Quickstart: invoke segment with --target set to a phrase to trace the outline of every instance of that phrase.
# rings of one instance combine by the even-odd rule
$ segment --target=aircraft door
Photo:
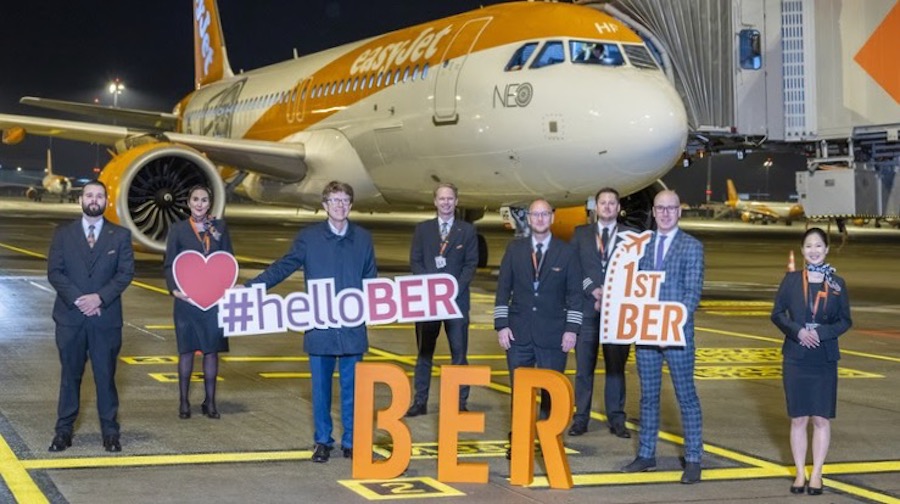
[[[435,124],[454,123],[458,120],[457,105],[457,91],[459,74],[469,54],[483,31],[492,18],[486,17],[468,21],[454,36],[445,50],[437,70],[434,95],[434,113],[433,117]]]

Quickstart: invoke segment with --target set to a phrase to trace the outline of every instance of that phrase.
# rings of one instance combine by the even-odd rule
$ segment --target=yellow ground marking
[[[0,435],[0,473],[8,488],[13,497],[19,502],[24,502],[40,504],[49,502],[27,471],[27,467],[17,457],[4,438]]]
[[[7,249],[11,251],[16,252],[33,257],[42,259],[46,260],[48,256],[42,254],[18,247],[8,244],[0,242],[0,247]]]
[[[452,497],[465,496],[466,494],[448,485],[430,477],[410,477],[408,478],[398,478],[387,480],[337,480],[340,484],[368,500],[387,500],[435,497]]]
[[[762,336],[758,336],[745,333],[700,327],[695,326],[695,331],[699,331],[723,335],[768,342],[779,344],[783,344],[783,338],[775,338]],[[874,359],[900,363],[900,358],[850,350],[841,349],[841,353],[845,355],[850,355]]]
[[[166,383],[178,383],[178,372],[172,372],[170,373],[148,373],[149,376],[159,382]],[[192,373],[191,380],[193,382],[203,382],[204,380],[203,374],[199,372]],[[225,380],[221,376],[217,376],[215,381],[220,382]]]
[[[312,450],[290,450],[284,451],[245,452],[165,455],[113,456],[104,457],[52,458],[21,461],[21,465],[28,470],[75,469],[114,467],[161,466],[196,464],[235,463],[307,460],[312,456]]]

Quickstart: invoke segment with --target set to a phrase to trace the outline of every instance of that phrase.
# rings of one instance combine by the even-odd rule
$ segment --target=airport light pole
[[[113,94],[113,107],[117,108],[118,97],[125,89],[124,84],[117,78],[109,84],[108,89],[109,93]]]
[[[771,156],[764,161],[763,166],[765,170],[765,187],[766,197],[769,198],[769,170],[773,164]]]

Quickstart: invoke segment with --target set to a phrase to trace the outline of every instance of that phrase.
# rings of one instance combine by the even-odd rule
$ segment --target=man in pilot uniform
[[[564,372],[567,360],[567,353],[575,346],[577,334],[582,321],[581,300],[582,275],[576,251],[567,242],[551,237],[550,226],[553,221],[553,209],[546,200],[539,199],[530,204],[528,218],[532,237],[510,241],[501,263],[494,312],[494,323],[500,346],[506,351],[511,385],[515,377],[515,369],[522,367],[533,367]],[[541,419],[549,416],[550,404],[549,395],[542,390]]]

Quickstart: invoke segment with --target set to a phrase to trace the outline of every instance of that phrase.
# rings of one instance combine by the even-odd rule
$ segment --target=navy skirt
[[[835,418],[836,414],[837,388],[837,361],[829,362],[823,358],[811,358],[814,354],[804,359],[793,359],[785,357],[783,361],[783,381],[786,398],[788,415],[792,418],[812,416],[818,416],[826,418]]]

